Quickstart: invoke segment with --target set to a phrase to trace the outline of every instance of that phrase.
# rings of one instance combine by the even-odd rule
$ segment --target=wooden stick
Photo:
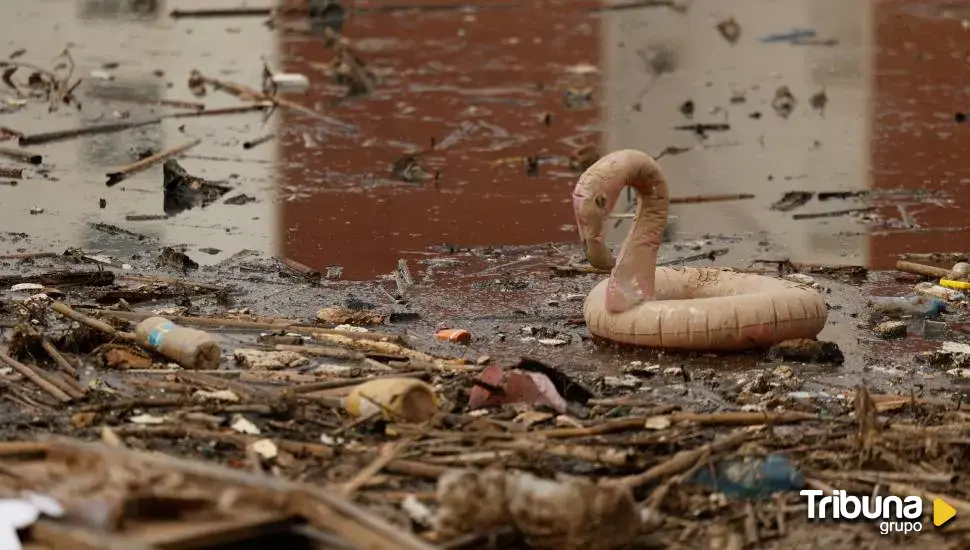
[[[626,467],[630,465],[632,456],[628,452],[610,447],[596,446],[571,445],[560,443],[553,444],[544,442],[520,439],[512,441],[493,441],[488,444],[489,448],[521,452],[542,453],[563,458],[569,458],[619,467]]]
[[[98,125],[86,126],[79,128],[19,136],[18,142],[20,146],[34,145],[92,135],[117,132],[160,123],[161,117],[143,121],[111,123]]]
[[[450,469],[446,466],[426,463],[417,461],[403,460],[398,459],[391,462],[383,468],[388,472],[415,477],[430,479],[436,479],[442,474]]]
[[[186,287],[203,289],[215,291],[223,291],[227,290],[225,286],[203,283],[182,278],[178,279],[157,275],[150,276],[132,275],[117,275],[117,279],[126,281],[130,281],[146,283],[161,283]]]
[[[296,394],[304,394],[318,391],[359,385],[373,380],[393,378],[427,378],[430,373],[429,371],[414,371],[416,372],[400,373],[362,378],[335,380],[331,380],[319,382],[314,382],[287,387],[284,392]]]
[[[604,435],[633,430],[645,430],[645,425],[650,416],[633,417],[611,420],[591,426],[576,428],[556,428],[529,432],[523,435],[532,435],[547,438],[568,438]],[[661,406],[647,412],[661,414],[672,411],[677,406]]]
[[[107,180],[106,185],[109,187],[116,185],[131,175],[142,171],[155,164],[177,155],[201,143],[201,139],[196,139],[160,152],[130,164],[122,167],[115,171],[107,174]]]
[[[338,486],[338,490],[344,497],[349,497],[376,475],[390,463],[403,453],[403,452],[414,440],[414,438],[406,438],[391,444],[389,448],[385,447],[375,459],[363,469],[358,472],[354,477]]]
[[[265,110],[272,107],[272,103],[266,102],[251,105],[228,107],[215,109],[197,110],[193,111],[167,114],[160,118],[174,119],[185,118],[191,118],[237,114]]]
[[[692,467],[701,456],[729,450],[739,446],[750,438],[752,434],[745,430],[738,430],[721,439],[688,451],[683,451],[639,474],[620,478],[616,482],[635,488],[645,485],[669,476],[675,475]]]
[[[53,310],[67,317],[77,321],[97,330],[99,330],[116,338],[133,341],[135,340],[135,334],[119,331],[109,324],[89,316],[85,315],[74,310],[64,303],[54,301],[51,306]]]
[[[269,7],[262,8],[256,7],[237,7],[233,8],[214,8],[192,9],[175,9],[170,12],[170,17],[175,18],[199,18],[222,17],[234,17],[269,16],[273,14],[274,9]]]
[[[41,335],[41,345],[48,354],[58,365],[64,372],[77,379],[77,372],[75,368],[60,352],[50,341],[47,337]]]
[[[98,96],[98,99],[106,101],[112,101],[132,103],[147,105],[157,105],[169,107],[185,109],[203,110],[207,107],[203,102],[194,101],[167,99],[148,99],[122,96],[118,97],[112,95],[104,96]]]
[[[20,283],[36,283],[51,287],[84,286],[106,286],[114,283],[114,273],[110,271],[90,271],[58,271],[48,272],[32,275],[20,275],[0,276],[0,286],[9,286]]]
[[[15,370],[59,401],[63,403],[67,403],[72,401],[72,397],[30,367],[17,361],[5,353],[0,352],[0,361],[6,364]]]
[[[898,261],[896,264],[896,270],[904,272],[928,277],[939,278],[945,278],[949,276],[950,270],[943,268],[916,263],[908,261]]]
[[[158,546],[120,535],[79,525],[73,525],[60,521],[42,518],[30,526],[31,539],[45,548],[70,548],[74,550],[157,550]]]
[[[313,516],[317,527],[329,527],[362,547],[389,550],[436,550],[436,548],[413,534],[389,523],[382,518],[334,492],[311,485],[295,483],[264,475],[254,475],[203,462],[186,460],[159,453],[146,453],[91,444],[59,437],[52,440],[51,447],[63,456],[94,456],[106,461],[126,463],[142,468],[151,467],[248,488],[282,496],[292,505],[297,501],[306,501],[326,508],[325,513]]]
[[[714,195],[704,195],[681,197],[676,197],[669,199],[669,204],[694,204],[742,200],[752,199],[756,196],[752,194],[716,194]],[[608,216],[612,219],[631,219],[635,217],[635,212],[628,212],[626,213],[614,213]]]
[[[33,253],[20,253],[0,255],[0,260],[12,260],[27,259],[50,258],[61,257],[64,254],[52,252],[35,252]]]
[[[356,340],[368,340],[383,341],[391,343],[404,341],[403,336],[399,334],[380,332],[360,332],[321,328],[312,325],[292,324],[284,319],[277,322],[261,322],[213,317],[163,316],[174,323],[190,327],[225,329],[289,331],[307,335],[319,334],[340,336]],[[118,311],[112,310],[93,310],[100,313],[113,316],[124,320],[137,322],[156,315],[151,313]],[[402,354],[391,354],[397,356]]]
[[[424,364],[430,365],[439,370],[468,370],[469,366],[456,364],[445,366],[441,360],[423,352],[417,351],[392,342],[364,339],[354,339],[344,335],[313,331],[310,335],[316,340],[344,347],[379,353],[404,356]],[[473,370],[478,370],[474,367],[469,367]]]
[[[702,195],[682,197],[674,197],[669,199],[669,204],[691,204],[743,200],[754,199],[756,195],[741,193],[739,194],[724,194]]]
[[[275,137],[275,133],[272,133],[247,141],[243,143],[243,148],[247,150],[254,148],[260,145],[269,141]]]
[[[280,107],[287,108],[316,119],[345,126],[346,124],[291,100],[271,96],[247,86],[229,81],[224,81],[202,75],[199,71],[193,70],[189,81],[195,81],[210,85],[216,89],[225,91],[242,99],[247,99],[253,101],[269,101]]]
[[[321,272],[294,260],[286,258],[278,258],[284,266],[294,273],[298,274],[307,279],[314,282],[319,282],[322,275]]]
[[[85,397],[84,392],[75,385],[70,384],[70,379],[60,373],[54,372],[48,372],[38,367],[27,365],[35,370],[39,375],[43,377],[49,382],[63,391],[73,399],[81,399]]]
[[[180,108],[203,110],[206,109],[206,105],[201,102],[182,100],[162,99],[157,100],[157,104],[165,106]]]
[[[41,164],[43,159],[42,155],[27,150],[4,147],[0,147],[0,155],[16,159],[33,164]]]
[[[792,218],[796,220],[811,219],[834,217],[858,213],[866,213],[875,210],[875,207],[867,207],[863,208],[854,208],[828,212],[812,213],[794,214]]]
[[[306,345],[276,344],[273,348],[278,351],[287,351],[306,354],[313,356],[323,357],[353,361],[362,361],[367,358],[366,354],[350,350],[344,348]]]
[[[692,422],[702,425],[750,425],[773,424],[785,424],[811,420],[818,420],[819,416],[815,414],[792,411],[775,413],[769,412],[759,412],[731,411],[729,412],[702,414],[690,412],[674,413],[666,417],[672,422]]]
[[[248,436],[241,434],[175,426],[158,426],[126,425],[114,429],[120,435],[136,435],[175,438],[185,438],[204,439],[232,444],[243,450],[248,446],[261,438]],[[295,455],[313,456],[319,458],[332,458],[334,453],[333,448],[322,444],[308,443],[285,439],[272,438],[272,440],[280,449]]]
[[[23,168],[5,167],[0,167],[0,177],[4,178],[17,179],[22,179],[23,175]]]

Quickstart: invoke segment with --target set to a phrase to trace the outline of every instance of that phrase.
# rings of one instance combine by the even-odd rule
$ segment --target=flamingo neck
[[[659,247],[666,227],[669,203],[667,184],[656,162],[645,154],[637,152],[621,159],[622,173],[610,179],[604,189],[612,206],[625,186],[631,186],[638,193],[638,205],[631,227],[623,244],[609,278],[606,295],[606,309],[612,313],[621,313],[655,297],[656,263]]]

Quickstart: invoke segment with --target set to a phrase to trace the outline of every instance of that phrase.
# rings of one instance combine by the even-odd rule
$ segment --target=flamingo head
[[[611,201],[606,195],[596,191],[591,191],[582,180],[575,187],[572,197],[578,232],[584,247],[584,251],[587,259],[594,268],[607,270],[613,268],[615,263],[612,253],[605,243],[604,232],[605,222],[609,213],[612,209],[615,198]]]

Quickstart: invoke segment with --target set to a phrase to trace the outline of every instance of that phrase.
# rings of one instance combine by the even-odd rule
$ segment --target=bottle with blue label
[[[209,333],[195,329],[180,326],[162,317],[151,317],[144,320],[135,327],[135,334],[140,344],[151,349],[176,362],[184,368],[205,370],[218,368],[221,361],[221,346]]]
[[[919,294],[909,296],[895,297],[870,297],[869,304],[875,312],[894,317],[908,317],[935,318],[947,311],[946,303],[938,299]]]

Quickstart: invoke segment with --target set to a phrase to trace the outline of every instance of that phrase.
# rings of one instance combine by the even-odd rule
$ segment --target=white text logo
[[[905,533],[922,531],[923,502],[919,496],[910,496],[903,498],[896,496],[866,496],[858,497],[849,495],[843,490],[837,490],[827,497],[822,490],[801,490],[800,495],[808,497],[808,518],[812,520],[839,519],[850,521],[863,519],[880,520],[879,528],[882,534],[893,532]]]

